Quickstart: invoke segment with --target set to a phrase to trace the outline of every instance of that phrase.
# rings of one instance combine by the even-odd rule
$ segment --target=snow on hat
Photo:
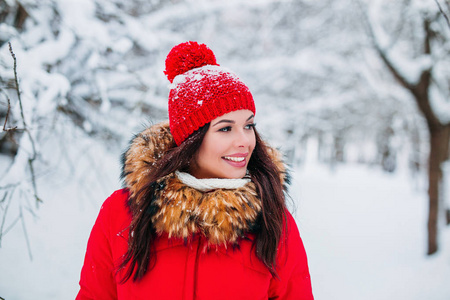
[[[214,53],[206,45],[190,41],[178,45],[172,48],[165,61],[166,70],[164,72],[171,83],[168,103],[169,113],[170,129],[175,141],[178,146],[194,132],[217,117],[236,110],[246,109],[255,113],[255,106],[252,95],[247,86],[232,72],[218,65]]]

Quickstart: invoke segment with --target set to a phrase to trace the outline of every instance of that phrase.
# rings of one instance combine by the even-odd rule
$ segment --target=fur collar
[[[188,240],[196,233],[202,233],[207,239],[209,245],[225,245],[229,243],[234,244],[248,232],[250,231],[262,209],[260,200],[257,194],[255,186],[251,181],[241,188],[235,189],[218,189],[206,192],[199,191],[186,185],[179,180],[175,174],[169,174],[157,182],[157,191],[155,199],[152,204],[153,211],[152,222],[157,234],[167,234],[169,238],[173,237]],[[147,175],[151,173],[156,163],[167,151],[176,146],[170,131],[168,121],[147,128],[133,138],[128,149],[123,156],[123,163],[122,176],[124,183],[130,194],[130,206],[133,214],[133,210],[138,208],[143,196],[138,192],[148,184]],[[280,179],[284,183],[285,173],[285,168],[278,151],[265,145],[280,171]]]
[[[158,234],[167,233],[169,238],[172,237],[182,238],[188,240],[196,233],[202,233],[207,239],[209,244],[216,245],[231,243],[233,244],[237,242],[238,238],[242,238],[251,228],[261,210],[261,204],[256,192],[255,186],[251,181],[240,188],[232,190],[224,189],[218,189],[208,192],[202,192],[186,185],[174,174],[170,174],[166,178],[162,179],[163,187],[159,192],[154,203],[157,209],[152,221]]]

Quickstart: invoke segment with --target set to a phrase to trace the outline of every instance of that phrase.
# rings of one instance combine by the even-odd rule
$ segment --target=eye
[[[252,124],[247,124],[245,127],[245,129],[253,130],[255,128],[256,124],[257,123],[250,123]]]
[[[218,130],[218,131],[225,132],[231,131],[231,126],[226,126],[228,127],[224,127]]]

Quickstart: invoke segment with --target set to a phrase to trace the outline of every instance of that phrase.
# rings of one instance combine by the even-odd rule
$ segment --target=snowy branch
[[[424,74],[431,72],[432,64],[429,51],[425,51],[424,55],[416,59],[405,60],[403,53],[397,53],[387,35],[379,24],[368,14],[366,14],[366,22],[369,33],[376,49],[384,62],[393,75],[400,83],[402,85],[409,90],[413,90],[414,86],[418,84]]]
[[[431,46],[431,41],[433,34],[431,27],[431,21],[426,18],[422,19],[423,31],[424,35],[423,42],[419,46],[423,49],[423,53],[418,58],[407,61],[404,58],[404,54],[396,52],[390,44],[387,35],[378,23],[366,13],[366,21],[368,30],[375,48],[388,69],[397,81],[413,95],[420,109],[427,120],[428,126],[436,128],[442,126],[442,122],[436,113],[431,104],[429,93],[432,77],[432,72],[433,66],[431,58],[432,51]]]

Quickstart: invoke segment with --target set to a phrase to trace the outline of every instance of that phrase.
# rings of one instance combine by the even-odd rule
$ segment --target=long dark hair
[[[127,282],[132,276],[133,281],[137,281],[143,277],[147,271],[152,269],[156,262],[156,252],[154,246],[154,241],[158,237],[151,221],[155,208],[153,204],[158,187],[157,180],[178,170],[187,171],[197,152],[209,127],[208,123],[194,133],[179,146],[171,149],[159,160],[153,172],[148,175],[148,182],[134,196],[146,200],[137,202],[129,201],[133,215],[129,230],[128,248],[118,269],[127,269],[121,283]],[[276,277],[276,257],[278,245],[282,235],[283,227],[286,227],[285,216],[285,200],[283,186],[280,180],[280,171],[271,159],[265,144],[255,129],[256,144],[249,163],[248,168],[252,181],[255,185],[262,204],[261,216],[257,220],[255,236],[253,243],[257,256],[266,266],[272,274]]]

